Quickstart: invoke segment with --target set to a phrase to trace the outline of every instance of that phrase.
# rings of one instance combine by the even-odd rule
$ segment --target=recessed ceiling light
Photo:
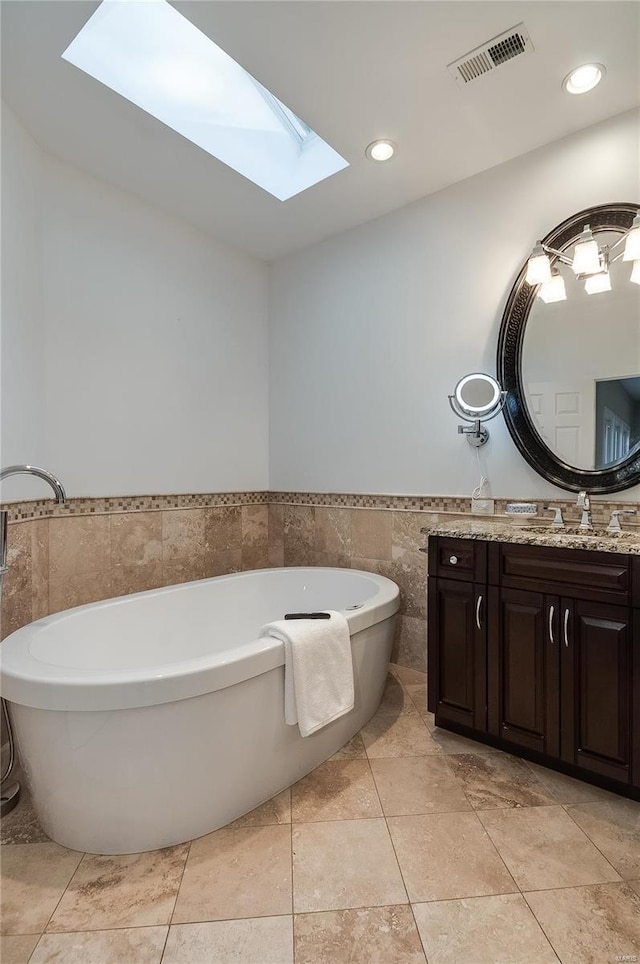
[[[285,105],[165,0],[130,2],[104,0],[62,55],[65,60],[81,69],[280,200],[286,200],[350,165]]]
[[[385,139],[378,139],[367,146],[365,153],[368,158],[375,161],[387,161],[395,154],[395,145],[391,140]]]
[[[579,94],[587,92],[593,89],[600,81],[606,72],[606,68],[602,64],[590,63],[581,66],[573,70],[567,75],[563,81],[563,87],[568,93],[575,94]]]

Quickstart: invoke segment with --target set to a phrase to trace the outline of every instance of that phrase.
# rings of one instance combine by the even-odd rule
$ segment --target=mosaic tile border
[[[9,511],[9,522],[25,521],[31,519],[130,512],[255,504],[281,504],[441,513],[467,515],[471,513],[470,497],[338,493],[266,491],[260,491],[100,497],[70,499],[67,504],[60,506],[50,499],[34,500],[2,504]],[[611,509],[638,508],[639,517],[630,524],[640,524],[640,508],[638,502],[611,501],[592,499],[592,516],[598,522],[606,520]],[[580,514],[573,499],[554,499],[553,503],[562,507],[570,519]],[[506,504],[515,498],[495,499],[495,516],[504,515]],[[519,501],[533,501],[542,506],[544,499],[523,499],[518,497]]]
[[[33,500],[9,503],[3,503],[2,507],[8,510],[10,522],[23,521],[31,519],[130,512],[241,505],[252,504],[266,504],[269,500],[269,493],[265,491],[253,491],[249,492],[196,493],[78,498],[71,498],[65,505],[59,505],[51,499]]]
[[[413,511],[467,515],[471,515],[471,499],[467,496],[463,497],[418,495],[393,495],[371,494],[278,492],[269,492],[269,502],[273,504],[293,504],[317,506],[395,510],[396,511]],[[640,504],[636,501],[617,501],[592,498],[591,503],[593,518],[598,521],[607,519],[611,509],[638,509],[638,518],[630,524],[640,524]],[[576,505],[576,497],[566,499],[554,499],[553,504],[561,507],[568,518],[580,517],[580,511]],[[495,499],[495,516],[501,516],[505,514],[506,505],[516,500],[515,496],[502,499]],[[539,507],[540,512],[547,499],[516,497],[518,501],[535,502]],[[625,526],[629,525],[632,520],[626,519]]]
[[[268,495],[271,503],[298,504],[352,508],[367,508],[466,513],[470,512],[470,499],[463,497],[439,496],[336,493],[272,492]]]

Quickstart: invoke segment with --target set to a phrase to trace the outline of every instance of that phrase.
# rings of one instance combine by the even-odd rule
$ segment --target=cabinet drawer
[[[484,581],[486,577],[487,544],[479,540],[442,537],[430,537],[429,542],[429,575],[470,582],[475,581]]]
[[[499,578],[500,584],[505,587],[571,595],[575,598],[584,598],[597,601],[625,604],[629,600],[631,583],[630,574],[630,557],[622,554],[573,549],[563,549],[502,543],[500,547]]]

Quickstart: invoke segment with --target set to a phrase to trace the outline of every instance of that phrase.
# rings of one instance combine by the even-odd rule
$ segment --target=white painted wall
[[[44,397],[44,360],[42,330],[42,272],[40,175],[41,157],[39,149],[8,108],[2,109],[1,223],[2,254],[0,336],[1,373],[0,382],[0,463],[4,466],[18,462],[31,461],[37,463],[44,458],[42,413]],[[37,496],[38,486],[25,480],[22,489],[28,497]]]
[[[626,114],[458,184],[381,219],[270,265],[270,338],[267,338],[266,265],[40,152],[5,107],[3,114],[2,462],[38,461],[59,474],[72,496],[265,488],[299,490],[469,495],[479,476],[474,453],[459,436],[446,397],[459,376],[476,368],[494,372],[496,338],[507,293],[534,240],[579,208],[609,200],[637,200],[640,195],[638,114]],[[500,417],[491,424],[492,439],[480,455],[495,495],[550,497],[555,492],[520,458]],[[16,480],[3,486],[3,498],[34,497],[44,491],[40,483]],[[640,498],[640,486],[623,497]]]
[[[459,376],[480,369],[494,374],[497,336],[508,292],[534,241],[577,210],[609,201],[640,201],[640,114],[630,112],[478,175],[380,219],[270,265],[270,485],[271,489],[468,495],[479,479],[476,454],[456,432],[457,421],[446,400]],[[548,497],[560,492],[537,475],[517,452],[501,416],[490,424],[491,439],[480,455],[494,496]],[[640,499],[640,486],[621,497]],[[604,323],[603,338],[613,337]]]
[[[7,384],[4,415],[8,441],[1,460],[39,461],[59,475],[72,496],[265,489],[268,481],[267,362],[267,270],[264,264],[51,157],[43,154],[40,161],[42,209],[41,242],[42,258],[40,319],[31,326],[42,331],[37,343],[15,334],[22,318],[38,316],[35,300],[8,312],[17,322],[3,332],[3,344],[9,357],[21,351],[23,366]],[[29,234],[21,245],[39,250],[38,233],[24,197],[13,202],[2,231],[5,244],[15,231]],[[16,413],[28,404],[34,439],[16,423]],[[18,480],[3,486],[4,499],[27,493]],[[25,383],[38,377],[44,389],[33,401]],[[20,251],[10,257],[9,266],[28,258]],[[22,180],[38,183],[35,167]],[[3,313],[13,306],[3,298]],[[16,124],[15,138],[24,137]]]

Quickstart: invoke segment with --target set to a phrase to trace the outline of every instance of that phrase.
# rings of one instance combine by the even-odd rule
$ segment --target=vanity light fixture
[[[606,72],[606,68],[601,64],[595,63],[589,63],[574,69],[564,78],[562,86],[569,94],[581,94],[589,91],[596,87],[603,77]]]
[[[585,289],[587,294],[591,294],[603,292],[611,290],[611,283],[609,271],[605,270],[589,276],[585,281]]]
[[[624,252],[622,260],[638,262],[640,259],[640,213],[638,213],[633,221],[630,229],[626,237]]]
[[[576,240],[572,259],[564,252],[537,241],[527,262],[525,280],[531,287],[538,286],[537,296],[546,303],[565,300],[567,296],[564,278],[558,269],[560,264],[570,267],[578,280],[584,280],[586,293],[591,294],[612,290],[609,266],[619,260],[632,261],[633,265],[630,279],[633,283],[640,284],[640,213],[638,213],[630,226],[613,245],[599,245],[588,223]],[[614,255],[615,250],[624,243],[624,250]]]
[[[555,267],[552,272],[549,280],[541,284],[538,296],[546,303],[551,303],[566,300],[567,296],[564,278]]]
[[[572,265],[572,269],[576,275],[586,274],[587,275],[596,273],[600,271],[600,259],[598,245],[594,237],[589,225],[586,225],[578,241],[575,246]]]
[[[526,282],[531,285],[550,283],[552,279],[551,266],[550,259],[546,253],[542,244],[539,240],[534,247],[527,264]]]
[[[378,139],[369,144],[365,150],[365,154],[369,159],[380,162],[389,161],[393,156],[396,149],[394,142],[388,139]]]

